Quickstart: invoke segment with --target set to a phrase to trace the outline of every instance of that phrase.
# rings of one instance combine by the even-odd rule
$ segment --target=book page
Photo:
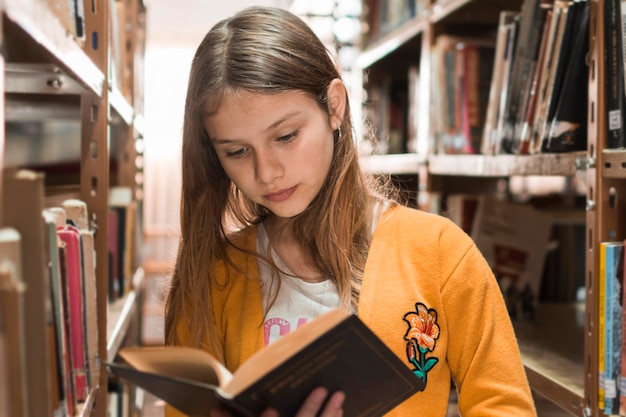
[[[149,348],[143,347],[141,348],[124,348],[119,353],[120,357],[130,365],[143,372],[166,375],[217,386],[224,386],[230,382],[232,375],[223,365],[207,352],[198,349],[183,347],[159,347]]]
[[[282,337],[265,348],[261,349],[253,355],[236,370],[230,383],[222,386],[221,394],[225,396],[235,395],[256,381],[260,376],[264,375],[281,364],[325,333],[349,317],[350,313],[337,309],[328,312],[318,317],[314,320],[298,328],[293,332]]]

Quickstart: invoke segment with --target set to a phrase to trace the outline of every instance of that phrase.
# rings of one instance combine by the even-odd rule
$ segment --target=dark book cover
[[[330,327],[314,333],[313,341],[301,347],[307,334],[300,332],[316,321],[299,328],[295,331],[258,352],[245,362],[233,375],[232,380],[224,385],[225,368],[215,365],[215,361],[207,352],[194,352],[199,357],[197,361],[173,352],[180,348],[163,348],[158,364],[156,359],[148,360],[148,366],[139,362],[146,361],[145,350],[135,350],[132,354],[137,361],[122,352],[121,357],[126,359],[126,363],[107,363],[111,370],[162,399],[182,412],[191,416],[206,416],[218,403],[243,416],[256,416],[269,407],[276,409],[282,416],[294,416],[314,387],[326,387],[330,392],[343,391],[346,395],[343,409],[345,417],[373,417],[383,415],[414,394],[424,389],[424,383],[356,316],[341,312],[347,316]],[[266,361],[276,363],[267,373],[254,367]]]
[[[526,112],[526,106],[531,87],[540,42],[542,34],[538,28],[543,28],[543,22],[548,11],[540,6],[540,0],[524,0],[520,16],[519,28],[513,56],[512,71],[510,76],[506,106],[503,122],[504,126],[501,148],[505,153],[517,153],[520,144],[519,140]]]
[[[622,53],[621,12],[619,0],[608,0],[604,2],[604,9],[605,63],[605,69],[606,73],[605,80],[606,101],[607,135],[606,147],[614,149],[625,147],[624,138],[624,67]]]
[[[555,82],[560,81],[553,92],[555,98],[551,102],[555,105],[548,114],[550,126],[548,139],[542,142],[542,152],[565,152],[585,150],[587,146],[587,107],[580,104],[588,102],[588,89],[580,86],[587,86],[589,75],[589,70],[586,59],[589,48],[589,2],[585,0],[571,4],[572,25],[569,26],[570,32],[564,32],[564,40],[571,40],[562,47],[568,47],[570,51],[563,51],[564,58],[558,65]]]

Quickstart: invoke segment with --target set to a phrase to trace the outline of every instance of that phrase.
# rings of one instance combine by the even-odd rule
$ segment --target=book
[[[503,120],[502,141],[500,147],[503,152],[517,154],[520,146],[519,139],[523,123],[532,82],[537,62],[536,60],[541,39],[541,31],[546,14],[546,9],[541,7],[541,0],[524,0],[520,11],[518,32],[517,32],[508,89],[507,99]]]
[[[548,108],[551,101],[553,88],[555,83],[555,77],[557,62],[559,58],[563,36],[569,8],[569,2],[556,0],[553,4],[551,22],[547,33],[543,34],[546,38],[546,46],[539,76],[536,94],[535,105],[529,149],[529,153],[540,153],[543,142],[543,138],[547,135],[548,129]]]
[[[46,247],[46,256],[48,260],[48,264],[51,293],[51,298],[54,326],[54,342],[55,346],[57,367],[61,405],[67,415],[75,415],[75,406],[71,378],[71,362],[69,349],[70,341],[68,324],[69,320],[66,310],[66,303],[64,295],[65,288],[61,274],[62,267],[60,251],[63,244],[57,233],[57,219],[60,215],[65,222],[65,213],[61,207],[43,209],[42,213],[46,227],[46,233],[48,240]]]
[[[503,87],[504,72],[511,68],[507,66],[507,47],[509,39],[509,34],[512,23],[517,13],[512,11],[501,11],[499,17],[495,45],[492,75],[489,91],[489,98],[485,116],[485,120],[481,148],[481,153],[487,155],[495,154],[497,138],[497,128],[498,124],[500,105],[501,92]]]
[[[497,279],[503,294],[512,321],[521,320],[532,321],[535,317],[542,282],[541,281],[553,223],[552,214],[533,208],[532,206],[511,201],[503,201],[492,197],[480,196],[470,235],[492,269]]]
[[[36,417],[49,415],[53,408],[51,394],[52,380],[50,359],[50,347],[48,317],[50,300],[49,291],[49,281],[44,256],[45,241],[44,232],[45,228],[42,213],[44,206],[44,174],[29,170],[22,169],[5,171],[3,177],[3,195],[12,197],[1,200],[4,225],[15,229],[21,234],[22,276],[26,289],[23,300],[25,306],[24,310],[26,382],[27,398],[37,400],[29,401],[29,416]]]
[[[505,27],[506,35],[503,61],[500,84],[502,86],[498,92],[497,105],[497,117],[495,120],[495,128],[492,133],[490,140],[490,147],[494,154],[499,154],[504,152],[502,145],[505,134],[505,130],[507,126],[505,122],[506,118],[508,105],[512,71],[514,63],[514,53],[517,40],[521,16],[517,13],[505,18],[506,20]]]
[[[589,74],[586,58],[589,47],[589,1],[585,0],[572,3],[569,15],[572,19],[572,24],[564,34],[564,39],[570,40],[562,45],[555,75],[555,84],[548,114],[549,131],[547,139],[542,144],[542,152],[565,152],[585,150],[587,146],[587,120],[588,114],[586,106],[580,106],[579,103],[588,101],[588,89],[578,87],[588,82]]]
[[[604,336],[604,342],[605,346],[604,353],[604,413],[608,415],[618,414],[619,408],[619,391],[617,383],[621,369],[622,320],[622,307],[620,301],[622,292],[624,269],[624,241],[616,242],[602,242],[601,245],[605,247],[605,275],[599,279],[605,279],[604,312],[605,317]]]
[[[66,212],[67,219],[74,222],[78,228],[81,258],[83,310],[82,308],[84,344],[85,349],[86,367],[89,389],[95,389],[99,383],[99,372],[100,362],[98,350],[97,307],[96,290],[96,281],[94,232],[90,228],[88,218],[88,210],[85,202],[77,199],[68,199],[63,202],[63,207]]]
[[[18,231],[13,228],[0,228],[0,370],[0,416],[28,416],[28,403],[26,395],[26,367],[25,358],[24,295],[26,287],[22,279],[22,270],[21,266],[22,258],[20,243],[21,237]]]
[[[598,299],[598,307],[597,311],[598,323],[598,381],[598,407],[600,410],[604,410],[605,398],[605,353],[606,345],[605,341],[606,317],[605,311],[606,297],[606,281],[604,278],[606,274],[606,245],[600,244],[599,262]]]
[[[345,392],[344,417],[381,416],[412,395],[424,389],[424,383],[355,315],[337,309],[326,313],[274,342],[253,355],[232,373],[205,351],[186,347],[128,347],[120,350],[119,357],[123,360],[105,364],[113,372],[155,395],[189,416],[206,416],[212,408],[222,405],[240,416],[256,416],[268,407],[273,407],[283,416],[294,415],[313,388],[321,386],[332,392],[339,390]]]
[[[542,31],[542,36],[540,46],[538,50],[538,55],[536,69],[534,73],[529,94],[528,104],[520,134],[520,141],[519,154],[530,154],[531,134],[535,117],[535,113],[537,106],[537,102],[539,82],[543,70],[546,53],[551,32],[550,30],[553,25],[552,18],[554,13],[552,9],[548,9]]]
[[[435,132],[438,152],[449,154],[474,154],[479,152],[488,99],[489,87],[492,75],[496,39],[489,37],[471,37],[440,35],[436,39],[433,49],[433,59],[440,70],[432,72],[440,75],[434,80],[433,105],[437,107],[440,115],[436,120]]]
[[[605,62],[605,86],[606,95],[605,99],[606,111],[607,130],[606,147],[613,149],[621,149],[625,147],[624,136],[624,127],[626,106],[624,94],[624,66],[622,45],[623,41],[621,27],[621,5],[619,0],[608,0],[603,3],[604,7],[604,20],[605,52],[604,56]]]
[[[619,391],[619,415],[623,416],[626,415],[626,308],[624,308],[624,302],[626,295],[626,287],[622,280],[622,292],[621,296],[622,308],[622,316],[621,320],[622,328],[622,340],[620,350],[620,360]],[[624,256],[624,260],[623,271],[626,271],[626,256]],[[624,243],[626,246],[626,241]]]
[[[66,255],[66,287],[69,313],[70,345],[74,393],[77,401],[81,402],[86,400],[88,392],[86,350],[83,308],[84,310],[82,258],[79,229],[72,224],[57,224],[57,233],[65,245]]]

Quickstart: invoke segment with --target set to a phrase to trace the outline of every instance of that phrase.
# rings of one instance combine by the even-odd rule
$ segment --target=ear
[[[340,79],[336,78],[332,80],[327,89],[327,101],[329,108],[330,120],[329,118],[330,124],[332,130],[335,130],[340,127],[343,121],[346,107],[347,95],[345,87],[343,83]]]

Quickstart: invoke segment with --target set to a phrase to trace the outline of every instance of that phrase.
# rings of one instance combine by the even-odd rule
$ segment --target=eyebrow
[[[302,113],[296,110],[285,114],[285,115],[264,129],[264,133],[277,127],[286,121]],[[211,138],[212,142],[217,145],[226,144],[232,143],[238,141],[235,139],[227,139]]]

